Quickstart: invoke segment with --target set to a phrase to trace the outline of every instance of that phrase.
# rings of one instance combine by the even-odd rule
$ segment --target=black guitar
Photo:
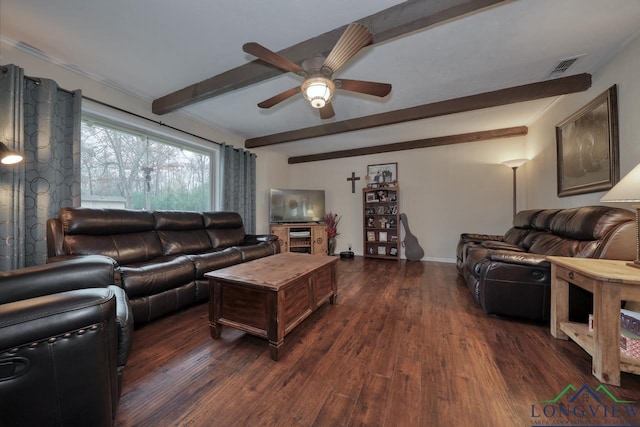
[[[421,260],[424,255],[424,251],[418,242],[417,237],[411,233],[409,228],[408,221],[407,217],[405,213],[401,213],[400,216],[401,221],[405,229],[405,237],[403,243],[405,247],[405,255],[408,261],[416,261]]]

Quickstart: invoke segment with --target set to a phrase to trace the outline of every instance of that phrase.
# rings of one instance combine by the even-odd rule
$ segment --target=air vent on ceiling
[[[570,58],[566,58],[559,61],[554,67],[551,72],[548,73],[547,77],[551,78],[560,76],[564,74],[579,58],[584,55],[579,55]]]

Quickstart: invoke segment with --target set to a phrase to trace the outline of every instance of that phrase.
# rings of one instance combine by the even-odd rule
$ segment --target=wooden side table
[[[592,374],[602,382],[620,386],[620,371],[640,374],[640,360],[627,357],[620,353],[619,343],[620,339],[620,308],[622,300],[640,301],[640,269],[626,265],[627,261],[558,257],[553,256],[548,258],[552,265],[551,298],[551,321],[550,330],[553,337],[560,339],[571,339],[579,345],[592,356]],[[569,284],[573,284],[593,293],[593,301],[594,331],[589,333],[588,325],[568,321],[569,307]]]

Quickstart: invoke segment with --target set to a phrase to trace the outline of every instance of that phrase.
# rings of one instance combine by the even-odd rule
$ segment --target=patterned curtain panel
[[[232,145],[222,144],[221,149],[222,193],[222,209],[226,211],[232,211],[237,212],[242,216],[246,233],[251,234],[255,233],[256,227],[256,155],[242,149],[235,149]]]
[[[0,67],[0,138],[8,147],[24,154],[25,163],[15,166],[0,166],[0,270],[8,270],[45,263],[47,258],[46,235],[46,222],[48,218],[56,216],[60,208],[80,205],[80,137],[81,91],[70,92],[60,89],[53,80],[25,78],[23,70],[13,65]]]

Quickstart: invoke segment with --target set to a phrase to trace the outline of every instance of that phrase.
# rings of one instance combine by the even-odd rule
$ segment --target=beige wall
[[[337,239],[337,252],[346,250],[350,243],[355,254],[362,254],[363,247],[362,214],[362,191],[367,165],[394,162],[398,162],[398,178],[400,190],[400,211],[407,214],[410,228],[425,251],[425,260],[453,262],[455,257],[455,247],[460,233],[473,231],[489,233],[502,233],[509,227],[512,217],[512,170],[500,164],[501,161],[524,156],[525,137],[514,138],[461,144],[334,160],[291,165],[291,181],[296,183],[295,188],[325,189],[326,195],[326,208],[343,216],[339,226],[340,235]],[[351,193],[351,183],[346,180],[353,172],[362,179],[357,182],[355,195]]]
[[[592,78],[592,88],[585,92],[566,96],[561,99],[543,116],[535,123],[530,125],[527,137],[527,155],[533,159],[523,169],[527,181],[526,206],[532,208],[537,207],[554,208],[602,204],[598,201],[606,192],[600,192],[567,197],[557,197],[556,149],[555,126],[587,104],[593,99],[613,85],[617,84],[619,119],[619,136],[620,174],[621,178],[640,162],[640,37],[631,42]],[[624,205],[617,205],[621,207],[630,208]]]

